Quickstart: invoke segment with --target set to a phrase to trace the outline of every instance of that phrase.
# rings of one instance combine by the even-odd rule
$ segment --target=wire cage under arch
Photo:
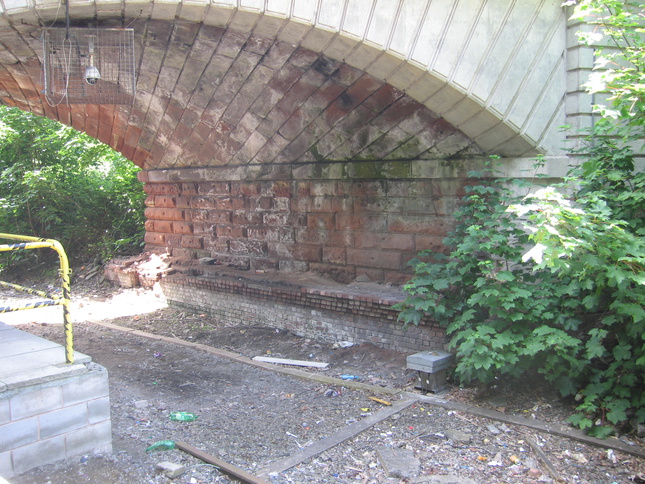
[[[43,31],[44,73],[45,95],[49,103],[55,105],[62,103],[71,104],[133,104],[136,87],[134,44],[134,31],[129,29],[69,28],[50,28]]]

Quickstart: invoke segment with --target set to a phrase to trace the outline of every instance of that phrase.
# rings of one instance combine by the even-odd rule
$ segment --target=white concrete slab
[[[25,332],[0,322],[0,392],[63,377],[87,370],[85,364],[91,362],[91,357],[75,351],[73,364],[66,363],[64,346]]]

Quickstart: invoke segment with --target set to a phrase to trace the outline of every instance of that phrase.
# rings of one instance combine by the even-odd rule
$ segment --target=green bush
[[[532,372],[541,373],[546,379],[557,382],[566,394],[576,388],[576,380],[581,371],[582,362],[577,357],[581,350],[581,340],[576,336],[583,322],[575,310],[576,294],[561,294],[556,286],[557,277],[547,270],[534,271],[532,262],[521,260],[530,239],[519,218],[507,208],[522,200],[517,194],[523,183],[494,177],[491,169],[470,175],[479,182],[468,188],[460,209],[454,214],[458,225],[443,242],[450,250],[449,255],[426,251],[411,262],[415,275],[403,288],[409,297],[399,307],[401,320],[406,324],[419,322],[422,317],[429,317],[446,326],[451,349],[455,350],[458,358],[456,374],[461,382],[468,383],[474,380],[487,383],[502,375],[520,377]]]
[[[415,275],[404,287],[407,297],[398,307],[403,324],[418,324],[424,316],[433,319],[446,327],[450,347],[457,355],[456,378],[465,384],[474,381],[488,383],[500,377],[519,378],[537,374],[557,387],[563,396],[574,395],[580,402],[579,413],[572,418],[572,422],[598,436],[607,435],[612,425],[621,424],[634,416],[641,422],[645,421],[645,395],[642,383],[645,379],[645,246],[643,235],[642,204],[636,203],[644,195],[645,175],[631,173],[632,166],[626,162],[616,166],[605,165],[586,180],[574,177],[557,187],[546,187],[525,197],[516,195],[524,182],[495,178],[491,170],[471,174],[478,182],[469,188],[456,215],[457,225],[444,241],[449,250],[449,255],[427,251],[411,261]],[[567,198],[561,194],[573,192],[574,196]],[[584,164],[577,172],[589,170]],[[587,163],[601,163],[597,158]]]
[[[0,107],[0,221],[0,231],[56,239],[62,243],[71,258],[110,258],[118,253],[140,250],[144,231],[143,209],[145,196],[136,175],[139,169],[129,161],[95,139],[48,119],[34,116],[14,108]]]
[[[408,298],[399,305],[401,322],[415,325],[425,316],[444,324],[458,358],[456,373],[458,380],[489,382],[503,374],[517,378],[536,372],[558,387],[562,395],[575,395],[579,410],[570,422],[598,437],[606,436],[630,419],[645,423],[645,173],[635,171],[633,145],[642,150],[645,131],[645,12],[643,4],[618,0],[571,0],[564,5],[574,6],[573,17],[594,26],[578,34],[582,43],[595,46],[596,66],[587,86],[588,92],[603,94],[608,104],[595,107],[601,116],[584,140],[585,144],[570,154],[583,162],[559,185],[545,188],[519,199],[511,181],[492,177],[492,171],[475,175],[479,182],[470,188],[456,217],[458,225],[445,241],[449,256],[425,252],[411,262],[416,274],[404,288]]]
[[[640,422],[645,421],[645,266],[645,223],[643,199],[645,195],[645,173],[634,173],[633,155],[626,149],[616,147],[613,142],[594,139],[596,144],[588,148],[589,159],[573,172],[575,178],[559,187],[549,187],[534,194],[512,209],[516,214],[527,216],[527,226],[531,233],[530,238],[535,245],[523,258],[534,262],[536,271],[548,270],[555,277],[561,292],[576,293],[580,300],[576,311],[585,318],[582,356],[585,362],[576,398],[580,402],[578,414],[572,417],[572,422],[582,428],[589,428],[595,436],[605,436],[611,432],[610,426],[623,423],[633,416]],[[574,185],[574,197],[567,198],[561,194]]]

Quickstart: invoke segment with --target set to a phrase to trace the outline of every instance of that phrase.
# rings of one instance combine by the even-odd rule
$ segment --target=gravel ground
[[[343,349],[307,340],[269,328],[232,328],[208,315],[192,314],[167,307],[144,313],[144,301],[159,299],[150,291],[130,291],[137,312],[113,317],[104,308],[126,309],[119,297],[128,292],[102,286],[94,292],[87,290],[76,302],[75,347],[109,370],[114,452],[108,455],[87,455],[57,464],[40,467],[11,480],[12,484],[119,483],[123,484],[236,482],[217,469],[177,449],[147,453],[146,448],[161,440],[181,441],[254,474],[283,459],[316,446],[319,441],[367,420],[390,408],[369,398],[376,397],[396,404],[414,393],[417,402],[342,442],[282,472],[263,477],[270,483],[516,483],[555,482],[546,464],[550,463],[564,482],[597,483],[623,483],[644,482],[645,460],[616,451],[608,450],[430,404],[411,384],[413,374],[405,370],[405,356],[364,345]],[[301,379],[233,361],[198,349],[137,336],[95,324],[96,319],[218,347],[243,356],[268,355],[330,362],[329,369],[306,371],[336,377],[346,373],[358,375],[363,383],[407,390],[397,395],[348,388],[343,382],[325,383]],[[450,401],[476,403],[513,414],[561,423],[571,408],[536,387],[530,390],[501,387],[485,392],[455,388],[443,396]],[[18,327],[52,340],[61,341],[62,327],[31,317]],[[155,469],[162,460],[183,465],[187,471],[173,479]],[[199,416],[195,422],[175,422],[168,419],[171,411],[189,411]],[[643,440],[624,435],[621,439],[643,449]],[[531,443],[540,448],[547,461],[534,452]],[[94,310],[91,302],[106,304]]]

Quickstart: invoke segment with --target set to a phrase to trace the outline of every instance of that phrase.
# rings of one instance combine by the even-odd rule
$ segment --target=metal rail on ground
[[[57,240],[11,234],[0,233],[0,239],[16,240],[22,242],[14,244],[0,244],[0,252],[9,252],[13,251],[46,248],[53,249],[58,254],[60,265],[59,274],[61,278],[61,295],[56,295],[6,282],[0,280],[0,286],[6,287],[44,298],[43,300],[14,306],[0,307],[0,313],[58,305],[63,306],[63,321],[65,337],[65,351],[66,363],[70,364],[74,363],[73,336],[72,324],[70,317],[70,277],[71,271],[67,256],[61,244]]]

